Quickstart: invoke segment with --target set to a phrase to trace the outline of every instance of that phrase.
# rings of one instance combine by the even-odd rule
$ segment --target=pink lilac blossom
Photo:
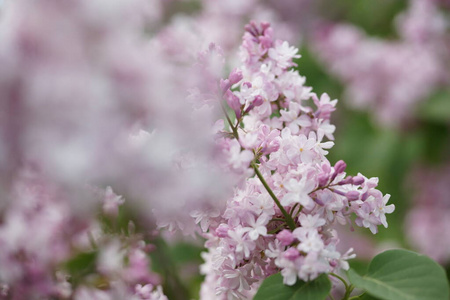
[[[448,230],[436,230],[436,228],[449,228],[450,224],[450,166],[447,161],[446,165],[439,168],[422,167],[418,168],[411,179],[412,189],[414,192],[413,200],[414,205],[407,215],[405,225],[405,229],[409,242],[421,252],[431,257],[442,264],[446,264],[450,263],[450,234]]]
[[[413,119],[419,103],[427,99],[435,90],[448,84],[450,78],[447,71],[450,58],[448,53],[449,39],[448,31],[450,24],[444,13],[439,10],[438,3],[432,0],[410,0],[408,9],[396,18],[398,39],[390,40],[367,36],[363,31],[353,25],[347,24],[330,24],[321,26],[313,40],[313,47],[327,70],[341,80],[345,86],[346,97],[354,108],[370,111],[381,126],[400,126]]]
[[[319,274],[348,269],[347,259],[354,257],[351,249],[342,254],[336,250],[339,240],[334,224],[353,224],[349,216],[356,215],[355,225],[368,228],[375,234],[379,225],[387,226],[385,215],[393,212],[394,204],[386,205],[390,195],[384,196],[376,187],[378,182],[376,178],[367,178],[360,174],[356,176],[345,176],[346,164],[341,160],[332,167],[326,156],[334,142],[325,140],[325,136],[332,140],[335,127],[329,123],[337,101],[325,94],[319,97],[313,93],[311,88],[303,85],[306,80],[291,68],[295,65],[292,60],[299,57],[297,49],[280,40],[275,40],[273,31],[269,24],[252,22],[247,25],[241,48],[242,67],[232,71],[229,78],[221,81],[224,100],[231,110],[224,109],[228,124],[221,129],[223,133],[217,141],[226,149],[233,143],[238,151],[228,161],[230,168],[236,169],[239,164],[249,176],[244,185],[237,188],[234,197],[228,199],[225,212],[215,220],[216,226],[210,225],[205,234],[208,252],[203,254],[205,262],[201,269],[206,278],[201,291],[201,299],[239,299],[251,297],[262,280],[273,273],[281,272],[287,285],[292,285],[298,280],[314,280]],[[253,158],[248,157],[249,150]]]

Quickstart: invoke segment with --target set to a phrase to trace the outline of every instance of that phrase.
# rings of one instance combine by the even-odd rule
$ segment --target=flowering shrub
[[[343,254],[335,250],[339,239],[332,227],[332,223],[351,224],[350,215],[356,214],[355,224],[367,228],[376,234],[378,224],[387,227],[385,214],[394,211],[394,205],[386,205],[390,195],[383,196],[376,188],[377,178],[369,179],[360,174],[356,176],[345,176],[345,162],[339,161],[332,167],[326,157],[327,151],[334,143],[323,139],[333,139],[334,126],[330,124],[330,118],[337,102],[325,94],[319,97],[313,93],[311,88],[304,86],[305,79],[290,68],[295,65],[291,60],[299,57],[295,48],[280,40],[274,40],[272,28],[267,24],[250,23],[246,28],[241,49],[242,69],[235,69],[226,80],[221,81],[221,88],[227,103],[233,112],[233,119],[227,114],[228,130],[222,130],[226,135],[218,140],[229,156],[230,168],[238,169],[251,174],[243,186],[236,190],[234,197],[228,200],[224,214],[216,219],[215,226],[209,226],[206,245],[209,249],[203,271],[207,277],[201,295],[207,300],[217,293],[232,297],[247,297],[254,292],[259,280],[280,270],[286,285],[294,285],[298,278],[305,281],[316,279],[321,273],[328,273],[348,268],[347,259],[354,257],[351,253],[352,249]],[[249,166],[255,173],[248,171]]]
[[[0,189],[0,299],[101,299],[164,300],[171,292],[186,300],[184,291],[163,290],[164,280],[152,267],[151,253],[159,255],[165,268],[163,232],[174,231],[189,235],[201,234],[206,240],[201,272],[206,276],[200,292],[202,299],[287,299],[326,299],[331,289],[330,279],[342,281],[345,287],[343,299],[348,299],[356,286],[381,299],[448,299],[448,288],[443,270],[431,260],[408,251],[394,250],[375,257],[366,276],[362,277],[349,268],[347,260],[355,257],[351,249],[343,253],[337,250],[339,238],[333,226],[337,224],[367,228],[375,235],[379,225],[388,226],[386,216],[395,210],[388,197],[376,189],[379,179],[345,174],[346,165],[343,160],[331,165],[326,156],[333,145],[335,126],[329,122],[337,102],[325,94],[317,96],[294,69],[299,50],[282,40],[276,40],[270,24],[251,22],[246,26],[240,52],[241,64],[222,80],[223,68],[233,66],[219,45],[193,42],[192,47],[176,47],[165,25],[165,3],[155,0],[153,8],[145,0],[68,0],[19,0],[0,2]],[[397,282],[405,273],[411,278],[407,284]],[[350,285],[342,276],[347,269]]]

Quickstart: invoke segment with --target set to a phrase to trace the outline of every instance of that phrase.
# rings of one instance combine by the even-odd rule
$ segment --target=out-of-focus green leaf
[[[66,263],[65,268],[71,276],[72,283],[77,283],[82,277],[94,272],[95,272],[97,255],[98,254],[95,250],[91,252],[87,252],[81,253],[77,255]]]
[[[407,6],[408,1],[402,0],[390,1],[392,0],[380,0],[376,1],[366,0],[360,0],[356,1],[352,0],[334,0],[330,6],[330,2],[324,1],[320,2],[322,5],[320,11],[325,14],[327,19],[337,22],[347,22],[352,23],[361,28],[370,35],[384,37],[396,37],[394,20],[397,14],[404,10]]]
[[[417,111],[418,118],[424,119],[429,121],[445,123],[450,125],[450,90],[446,91],[441,91],[431,97],[426,101],[424,101]]]
[[[177,243],[177,244],[170,248],[171,254],[175,263],[178,264],[182,264],[194,262],[196,263],[200,263],[202,262],[201,255],[200,255],[203,250],[204,249],[200,247],[192,244],[186,243]]]

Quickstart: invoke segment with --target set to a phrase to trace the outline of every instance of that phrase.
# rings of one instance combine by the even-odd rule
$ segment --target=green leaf
[[[71,276],[72,283],[76,285],[83,277],[94,272],[95,272],[96,262],[97,256],[97,252],[93,251],[94,252],[87,252],[81,253],[76,256],[70,260],[65,263],[65,268]]]
[[[361,276],[351,269],[348,272],[349,279],[354,286],[365,290],[371,295],[384,300],[449,300],[449,289],[445,271],[441,266],[431,259],[425,256],[406,250],[389,250],[378,255],[371,261],[367,275]]]
[[[325,300],[331,289],[331,283],[327,275],[323,274],[314,280],[309,282],[299,281],[294,286],[288,286],[283,284],[282,274],[278,273],[267,277],[263,282],[253,300]]]
[[[446,123],[450,123],[450,90],[443,90],[445,91],[440,91],[433,95],[428,99],[422,103],[418,109],[417,114],[422,118],[429,121],[441,122]]]
[[[93,266],[95,266],[96,256],[97,258],[97,253],[95,252],[85,252],[79,254],[67,262],[66,265],[67,270],[71,273],[83,271],[87,269],[92,269]]]
[[[170,251],[171,259],[178,265],[182,265],[188,263],[202,263],[203,261],[201,257],[201,253],[204,249],[199,246],[183,242],[180,242],[171,247],[170,246]]]
[[[379,300],[379,298],[376,298],[366,293],[358,297],[358,300]]]

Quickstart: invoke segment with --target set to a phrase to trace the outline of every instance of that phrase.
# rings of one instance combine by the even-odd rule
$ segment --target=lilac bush
[[[149,253],[163,253],[161,233],[178,232],[187,236],[201,235],[205,240],[204,264],[200,268],[205,277],[200,293],[201,299],[249,299],[277,273],[283,278],[278,287],[295,287],[306,283],[325,284],[320,293],[329,294],[331,287],[328,275],[346,285],[344,299],[348,299],[355,286],[372,292],[357,275],[350,273],[351,286],[342,276],[349,267],[348,260],[355,257],[352,247],[343,252],[337,250],[340,239],[334,227],[340,225],[364,227],[376,234],[380,225],[388,227],[386,216],[394,211],[394,205],[388,203],[390,197],[377,189],[378,179],[346,174],[346,163],[341,160],[333,164],[327,159],[328,150],[333,147],[335,127],[329,120],[338,103],[326,94],[317,95],[296,70],[293,60],[299,58],[298,49],[279,39],[269,23],[252,21],[240,30],[244,33],[238,59],[232,55],[233,37],[204,27],[210,22],[220,29],[224,22],[201,12],[194,21],[171,16],[171,1],[120,0],[18,0],[0,2],[0,186],[0,299],[99,299],[165,300],[169,291],[163,290],[164,280],[156,269]],[[251,13],[252,5],[232,2],[223,5],[228,14],[241,21]],[[446,293],[439,268],[425,258],[425,266],[436,272],[438,299]],[[222,6],[206,0],[204,10],[214,15]],[[225,46],[211,42],[212,36],[222,36]],[[183,26],[188,24],[197,30],[190,36]],[[378,289],[374,293],[383,298],[386,291]],[[224,79],[225,70],[232,70]]]

